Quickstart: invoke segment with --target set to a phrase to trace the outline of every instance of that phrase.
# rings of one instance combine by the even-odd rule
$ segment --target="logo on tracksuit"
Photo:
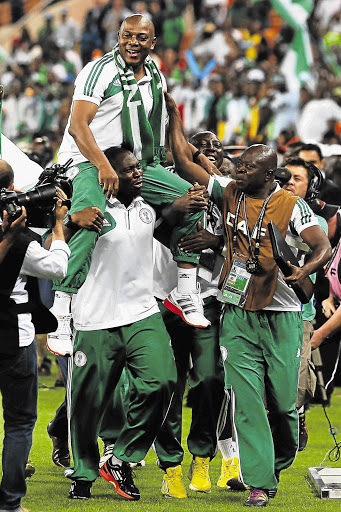
[[[76,351],[75,355],[74,356],[74,364],[78,367],[84,367],[87,362],[87,357],[85,353],[81,351]]]

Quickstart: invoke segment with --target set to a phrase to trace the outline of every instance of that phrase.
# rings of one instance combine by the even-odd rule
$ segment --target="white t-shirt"
[[[10,297],[18,304],[23,304],[28,302],[28,293],[25,288],[27,281],[27,276],[50,279],[59,279],[64,278],[67,272],[68,263],[68,259],[70,255],[70,250],[67,244],[59,239],[52,242],[49,252],[45,250],[37,241],[33,241],[28,245],[20,272]],[[18,315],[19,337],[19,346],[24,347],[29,345],[33,342],[35,334],[31,313],[23,313]]]
[[[114,199],[107,202],[102,230],[92,255],[91,265],[86,280],[72,300],[72,310],[75,329],[83,331],[89,331],[119,327],[141,320],[159,312],[157,304],[153,294],[153,234],[156,215],[154,210],[138,195],[127,208],[118,200]]]
[[[100,58],[87,64],[76,77],[73,101],[82,100],[96,104],[99,108],[89,126],[100,149],[104,151],[110,147],[117,147],[123,144],[123,136],[121,115],[123,104],[123,92],[116,63],[112,51]],[[69,118],[58,154],[58,163],[63,164],[70,158],[74,159],[72,164],[78,164],[87,160],[80,151],[74,139],[69,133],[71,112]],[[146,74],[137,82],[139,87],[147,117],[149,116],[153,107],[153,100],[151,83],[152,77],[146,68]],[[166,90],[166,81],[160,72],[164,90]],[[70,109],[72,113],[73,102]]]
[[[318,226],[319,224],[317,219],[313,212],[303,199],[298,199],[293,209],[289,223],[287,233],[287,243],[290,245],[293,252],[297,254],[298,250],[291,242],[291,240],[295,240],[301,241],[300,234],[306,229],[312,226]],[[284,281],[282,272],[279,270],[276,289],[272,300],[269,305],[264,308],[264,310],[289,311],[301,311],[301,305],[294,291]],[[213,177],[210,177],[208,188],[209,194],[218,199],[218,206],[222,207],[219,203],[219,195],[222,199],[222,195],[218,187],[226,188],[218,183],[218,180]],[[276,193],[281,190],[278,184],[274,193]],[[218,195],[214,193],[218,191]],[[231,178],[229,182],[233,181]]]

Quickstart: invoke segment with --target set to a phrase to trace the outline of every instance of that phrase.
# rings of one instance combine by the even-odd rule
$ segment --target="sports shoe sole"
[[[116,493],[125,498],[132,501],[138,501],[140,498],[140,496],[136,498],[133,497],[124,492],[119,486],[118,482],[111,476],[113,475],[108,474],[103,466],[100,470],[99,472],[100,476],[106,480],[108,482],[114,485]]]
[[[72,343],[70,340],[71,345],[67,348],[63,350],[61,348],[61,343],[57,336],[50,339],[47,336],[47,340],[46,345],[48,350],[52,353],[56,355],[62,356],[71,355],[73,354],[73,348]],[[53,341],[57,339],[56,343]]]
[[[196,324],[190,323],[185,317],[181,309],[178,307],[172,302],[167,298],[166,298],[163,303],[165,307],[174,313],[180,316],[185,323],[194,327],[202,328],[206,328],[210,326],[211,325],[210,321],[208,325]]]
[[[211,492],[211,488],[210,488],[206,490],[199,489],[195,487],[192,483],[190,483],[189,488],[191,490],[197,492],[202,492],[207,494]]]

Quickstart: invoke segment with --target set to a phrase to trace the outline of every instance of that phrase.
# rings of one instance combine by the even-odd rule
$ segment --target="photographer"
[[[21,505],[21,498],[26,494],[25,468],[32,441],[32,434],[37,416],[38,371],[36,345],[34,341],[35,332],[48,332],[55,329],[55,319],[41,303],[39,297],[37,278],[61,278],[66,275],[70,251],[64,240],[62,224],[67,208],[61,204],[66,197],[62,190],[56,188],[56,222],[53,232],[50,251],[43,249],[37,241],[35,233],[24,227],[25,211],[24,207],[20,217],[12,223],[9,214],[4,213],[0,239],[1,254],[0,267],[0,341],[0,389],[2,396],[5,436],[3,445],[2,464],[2,480],[0,486],[0,511],[10,510],[23,512],[26,510]],[[14,176],[11,166],[5,160],[0,160],[0,189],[4,188],[10,191],[14,188],[13,182]]]
[[[24,229],[26,221],[26,210],[27,209],[23,208],[22,215],[13,222],[14,223],[9,224],[8,217],[8,212],[4,209],[3,216],[3,220],[2,229],[3,233],[2,240],[0,243],[0,264],[2,263],[5,257],[9,250],[12,246],[18,234]]]

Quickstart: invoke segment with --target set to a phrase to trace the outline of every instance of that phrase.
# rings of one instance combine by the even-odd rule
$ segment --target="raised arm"
[[[97,144],[89,126],[97,111],[98,107],[95,103],[83,100],[76,100],[73,104],[69,132],[74,139],[80,151],[92,164],[96,166],[99,172],[99,182],[103,187],[103,193],[106,194],[108,199],[112,196],[116,196],[118,189],[118,176],[106,157]]]
[[[172,97],[167,93],[165,93],[165,97],[167,109],[169,116],[169,121],[168,130],[171,149],[178,174],[186,180],[192,183],[198,182],[199,184],[207,186],[210,176],[203,167],[193,162],[193,152],[197,151],[193,146],[189,145],[185,137],[180,115],[176,105]]]

